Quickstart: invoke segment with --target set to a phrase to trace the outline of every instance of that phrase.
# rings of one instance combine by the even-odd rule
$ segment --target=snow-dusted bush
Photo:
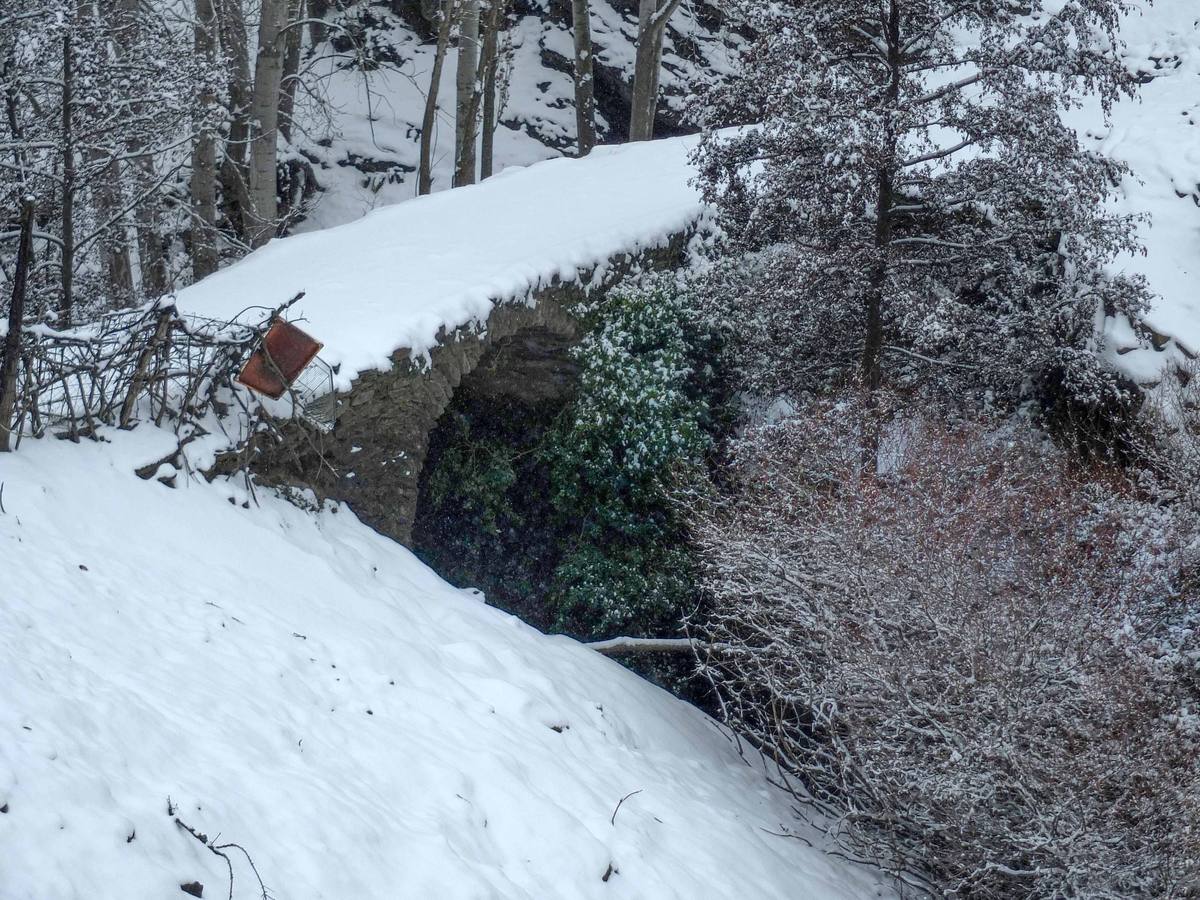
[[[674,629],[694,597],[693,562],[680,516],[671,499],[681,479],[695,478],[711,440],[705,428],[709,415],[700,355],[706,340],[693,330],[679,297],[665,290],[626,290],[583,312],[593,326],[572,354],[581,367],[579,390],[570,408],[550,434],[543,452],[550,465],[553,504],[571,539],[555,574],[555,598],[563,625],[576,632],[603,635],[630,631],[652,634]]]
[[[1188,519],[1127,489],[1116,474],[1088,479],[1032,434],[916,419],[896,421],[881,442],[878,471],[864,473],[857,412],[845,405],[811,407],[782,423],[748,433],[735,449],[734,482],[723,498],[698,504],[694,530],[705,562],[702,580],[714,606],[697,631],[721,649],[704,660],[729,723],[767,750],[829,817],[830,826],[851,854],[880,863],[950,897],[1184,897],[1200,875],[1200,722],[1179,631],[1196,625],[1197,597],[1187,592]]]
[[[1144,504],[1138,520],[1143,527],[1135,539],[1159,553],[1173,552],[1164,536],[1170,536],[1179,548],[1173,551],[1181,558],[1172,594],[1185,600],[1180,603],[1164,602],[1154,616],[1143,617],[1156,627],[1142,630],[1143,646],[1169,681],[1188,690],[1188,715],[1195,726],[1200,727],[1200,360],[1190,360],[1165,373],[1162,381],[1151,393],[1145,409],[1140,451],[1154,474],[1146,479],[1146,491],[1152,502]]]
[[[540,626],[584,637],[657,636],[677,632],[683,612],[695,605],[694,559],[674,496],[680,486],[697,480],[712,440],[716,375],[708,360],[714,342],[695,322],[674,285],[648,290],[626,288],[578,310],[588,330],[571,353],[579,371],[577,388],[569,400],[548,402],[535,409],[462,391],[434,437],[415,534],[418,551],[452,581],[483,587],[491,600]]]

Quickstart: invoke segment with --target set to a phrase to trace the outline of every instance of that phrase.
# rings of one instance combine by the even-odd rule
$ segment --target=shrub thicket
[[[1188,896],[1200,874],[1200,723],[1197,684],[1195,565],[1200,543],[1194,508],[1164,506],[1150,484],[1135,489],[1118,473],[1082,473],[1032,432],[939,422],[925,417],[895,421],[880,446],[878,471],[863,472],[859,412],[846,403],[813,406],[773,427],[752,430],[737,444],[733,487],[721,501],[698,505],[695,525],[713,608],[697,630],[723,649],[705,662],[728,721],[770,753],[824,811],[843,844],[859,856],[921,880],[946,896],[992,898]]]

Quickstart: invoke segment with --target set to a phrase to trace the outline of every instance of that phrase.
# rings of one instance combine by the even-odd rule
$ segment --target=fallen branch
[[[232,849],[238,850],[245,856],[250,867],[258,882],[262,900],[271,900],[270,895],[249,853],[240,844],[229,842],[217,845],[218,835],[210,840],[208,836],[184,822],[179,818],[175,816],[174,821],[177,826],[189,834],[214,854],[222,858],[226,863],[229,879],[229,889],[228,896],[229,900],[233,900],[234,892],[234,874],[232,862],[226,851]]]
[[[731,644],[711,643],[685,638],[650,638],[618,637],[613,639],[584,643],[585,647],[607,656],[619,656],[658,653],[694,653],[698,651],[717,652],[730,652],[734,650]]]
[[[638,789],[627,794],[620,799],[617,804],[610,820],[610,824],[615,827],[615,819],[619,810],[624,802],[631,797],[642,792],[645,789]]]

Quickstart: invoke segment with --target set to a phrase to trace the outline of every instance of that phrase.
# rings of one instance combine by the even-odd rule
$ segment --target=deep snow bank
[[[307,320],[307,328],[326,345],[321,356],[338,368],[337,387],[344,390],[359,371],[389,367],[391,352],[404,346],[419,354],[432,347],[439,330],[486,320],[494,301],[518,298],[556,278],[567,279],[616,255],[659,246],[697,221],[703,210],[698,194],[691,186],[688,159],[695,137],[598,148],[587,159],[553,159],[524,169],[512,168],[480,184],[439,193],[379,210],[347,225],[278,240],[178,294],[182,311],[228,320],[253,303],[272,308],[302,290],[307,295],[293,310]]]
[[[172,824],[167,798],[190,826],[246,847],[275,898],[353,900],[408,898],[856,898],[877,896],[873,878],[795,840],[769,834],[792,820],[787,800],[741,761],[715,725],[698,712],[569,639],[547,637],[443,582],[405,550],[364,527],[348,511],[308,513],[260,491],[258,507],[236,483],[183,483],[174,491],[129,473],[170,448],[165,436],[145,426],[108,444],[33,441],[0,460],[4,510],[0,517],[0,807],[0,898],[180,898],[180,883],[200,880],[206,897],[226,897],[224,864]],[[235,898],[259,897],[249,868],[235,853]]]

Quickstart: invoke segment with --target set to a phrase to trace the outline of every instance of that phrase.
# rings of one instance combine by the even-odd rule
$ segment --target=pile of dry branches
[[[237,375],[249,355],[259,348],[268,325],[296,301],[297,297],[273,310],[265,309],[250,321],[220,321],[182,315],[170,300],[108,314],[84,326],[60,331],[45,325],[25,326],[21,331],[12,402],[11,432],[18,446],[23,436],[40,437],[48,433],[73,440],[94,435],[101,426],[128,428],[140,421],[171,426],[183,441],[202,433],[204,425],[237,423],[244,433],[231,439],[231,446],[245,440],[266,420],[254,395],[236,383]]]

